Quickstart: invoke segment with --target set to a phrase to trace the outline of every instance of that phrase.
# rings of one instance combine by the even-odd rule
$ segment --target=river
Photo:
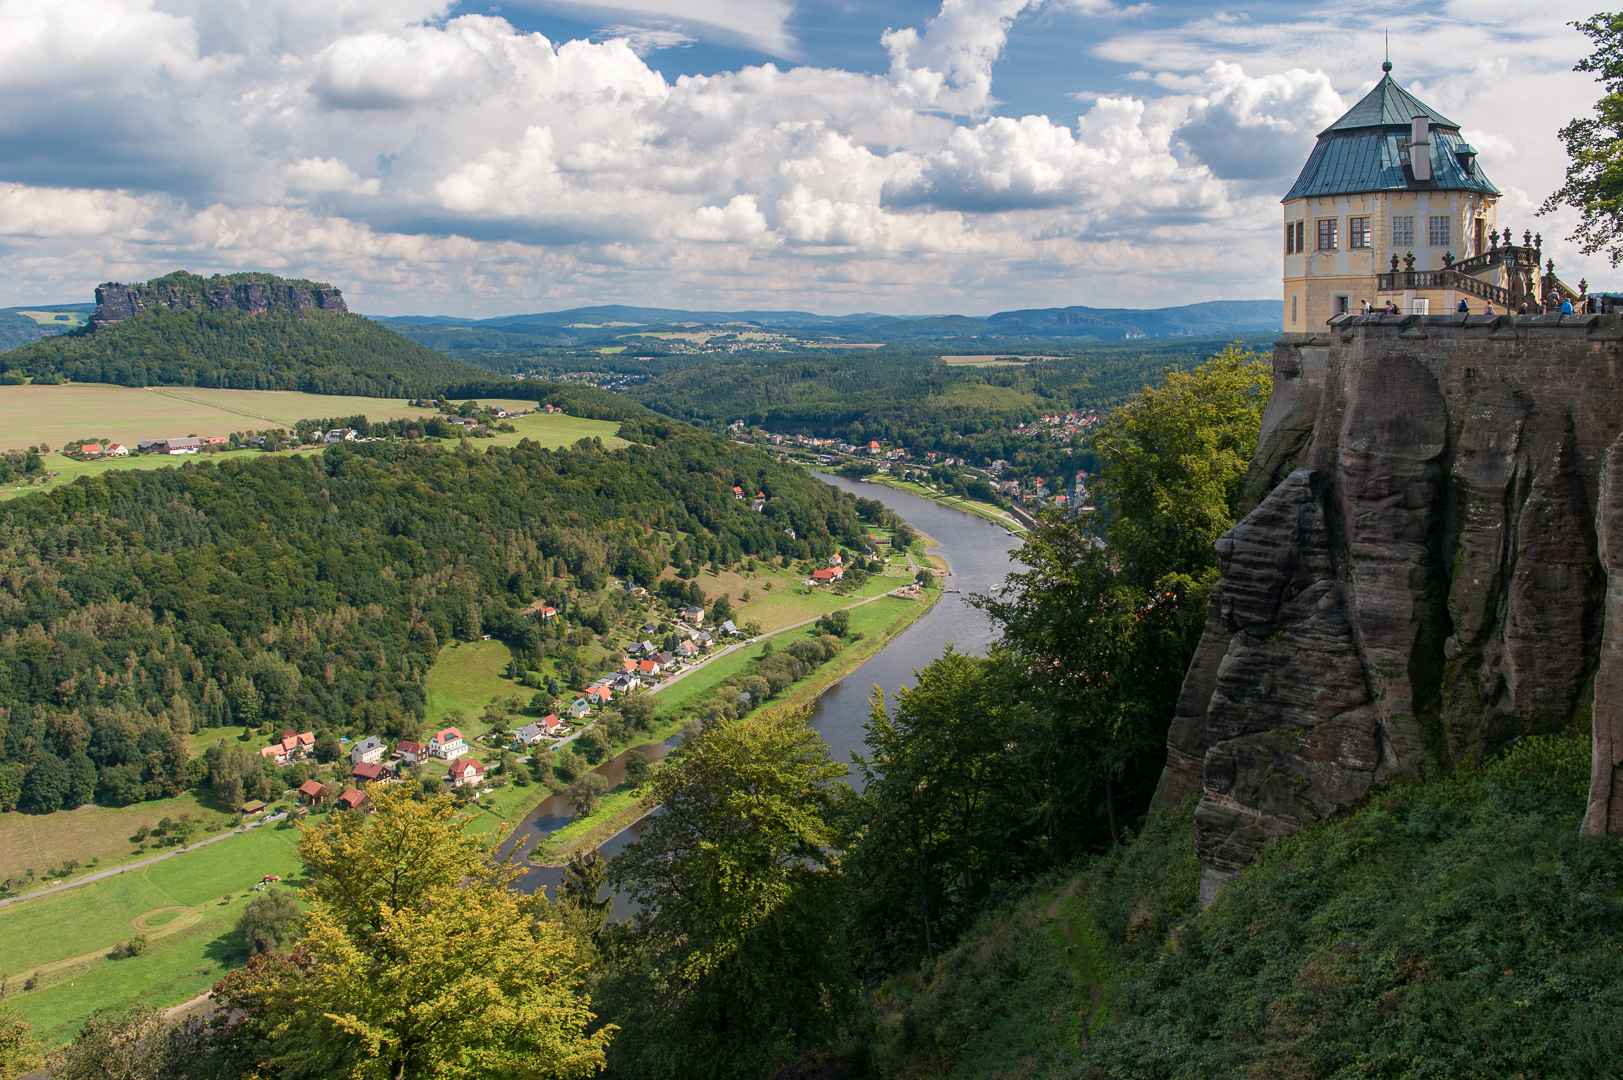
[[[812,711],[812,724],[829,745],[834,760],[848,763],[852,752],[863,752],[863,726],[869,717],[871,693],[876,685],[888,694],[915,683],[914,672],[939,657],[949,644],[962,653],[985,654],[994,633],[987,617],[966,602],[971,594],[989,592],[1020,566],[1009,553],[1020,543],[1002,527],[963,511],[877,484],[862,483],[835,475],[818,473],[820,479],[855,495],[881,501],[938,544],[931,551],[946,559],[951,575],[941,581],[947,592],[932,608],[880,652],[822,694]],[[569,821],[571,809],[566,795],[551,796],[530,813],[498,851],[503,857],[520,844],[524,850]],[[633,747],[596,768],[613,787],[624,779],[624,760],[635,752],[656,759],[669,751],[674,742]],[[529,868],[517,884],[526,893],[550,885],[554,896],[562,872],[554,868]],[[599,850],[608,858],[642,834],[646,818],[605,842]],[[627,918],[633,909],[619,897],[610,917]]]

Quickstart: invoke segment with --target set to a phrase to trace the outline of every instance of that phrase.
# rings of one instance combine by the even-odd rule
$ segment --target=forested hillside
[[[0,806],[47,811],[92,800],[116,804],[173,793],[193,783],[182,737],[201,726],[236,724],[411,736],[425,716],[422,680],[441,646],[456,636],[495,634],[524,656],[541,648],[534,626],[517,611],[539,596],[590,598],[611,574],[653,581],[679,539],[682,556],[729,567],[748,556],[826,557],[839,537],[861,540],[854,500],[773,459],[597,394],[599,414],[618,412],[631,446],[609,453],[593,443],[558,452],[528,443],[480,452],[399,441],[334,446],[319,456],[196,461],[156,471],[117,470],[3,504],[0,520]],[[769,496],[760,514],[731,495],[736,484]]]
[[[211,305],[208,290],[222,288],[217,282],[249,277],[270,287],[289,285],[271,275],[236,275],[229,279],[205,279],[179,271],[137,288],[162,292],[175,306],[149,305],[113,324],[43,339],[0,354],[0,377],[113,383],[127,386],[176,385],[374,396],[429,395],[448,382],[477,377],[482,372],[402,337],[377,323],[357,315],[312,307],[297,311],[276,307],[259,312]]]
[[[949,364],[936,353],[891,351],[773,359],[747,353],[666,370],[629,389],[629,395],[661,413],[692,421],[721,425],[737,419],[779,433],[845,438],[859,444],[874,438],[919,453],[935,450],[985,464],[1002,457],[1011,461],[1034,440],[1012,430],[1048,412],[1107,410],[1159,380],[1167,368],[1191,369],[1231,344],[1220,339],[1173,339],[1089,347],[1067,355],[1002,366],[983,367]]]

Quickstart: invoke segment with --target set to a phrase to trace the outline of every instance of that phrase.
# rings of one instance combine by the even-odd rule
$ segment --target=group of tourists
[[[1571,300],[1553,291],[1533,311],[1529,310],[1530,305],[1525,302],[1521,305],[1518,314],[1523,316],[1531,314],[1542,315],[1556,313],[1564,315],[1574,314],[1575,309]],[[1402,313],[1395,300],[1387,299],[1383,314],[1398,315]],[[1467,299],[1461,298],[1454,311],[1459,314],[1471,314],[1470,306]],[[1368,299],[1360,300],[1361,314],[1368,315],[1375,313],[1375,309]],[[1481,315],[1497,315],[1490,301],[1485,301]]]

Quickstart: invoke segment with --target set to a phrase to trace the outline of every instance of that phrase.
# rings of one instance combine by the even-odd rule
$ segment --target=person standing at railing
[[[1469,305],[1467,300],[1463,298],[1459,300],[1456,309],[1456,313],[1469,315]]]

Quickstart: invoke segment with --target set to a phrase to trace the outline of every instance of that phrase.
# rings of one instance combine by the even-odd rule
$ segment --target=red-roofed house
[[[831,582],[843,579],[843,568],[835,568],[814,570],[812,575],[813,581],[824,582]]]
[[[370,762],[362,762],[352,767],[351,776],[362,782],[384,782],[393,779],[393,773],[386,765]]]
[[[740,499],[740,500],[744,498],[744,491],[742,487],[734,486],[732,490],[734,499]]]
[[[420,764],[430,756],[428,749],[424,744],[413,741],[403,741],[397,743],[395,751],[405,765],[412,766]]]
[[[431,756],[447,760],[454,760],[469,752],[461,733],[457,728],[451,727],[435,733],[429,740],[428,748]]]
[[[453,763],[449,772],[449,779],[454,787],[476,784],[483,779],[485,771],[484,766],[477,761],[470,758],[463,758]]]
[[[657,660],[641,660],[637,666],[637,673],[640,675],[650,676],[658,674],[661,670],[661,666]]]
[[[370,809],[371,804],[365,793],[358,789],[352,787],[345,790],[338,798],[338,803],[341,809],[360,810]]]
[[[315,739],[312,732],[285,735],[281,741],[259,751],[262,757],[273,758],[278,766],[285,766],[296,760],[302,760],[309,757],[313,752]]]
[[[324,787],[318,780],[310,779],[301,784],[298,791],[301,800],[305,805],[312,806],[319,805],[324,797]]]
[[[584,694],[590,705],[605,705],[612,702],[613,692],[607,685],[589,688]]]
[[[559,718],[553,714],[549,714],[541,719],[538,723],[546,735],[551,736],[556,735],[563,725]]]
[[[104,453],[109,456],[128,456],[129,452],[127,448],[122,444],[118,443],[112,443],[105,449]]]

